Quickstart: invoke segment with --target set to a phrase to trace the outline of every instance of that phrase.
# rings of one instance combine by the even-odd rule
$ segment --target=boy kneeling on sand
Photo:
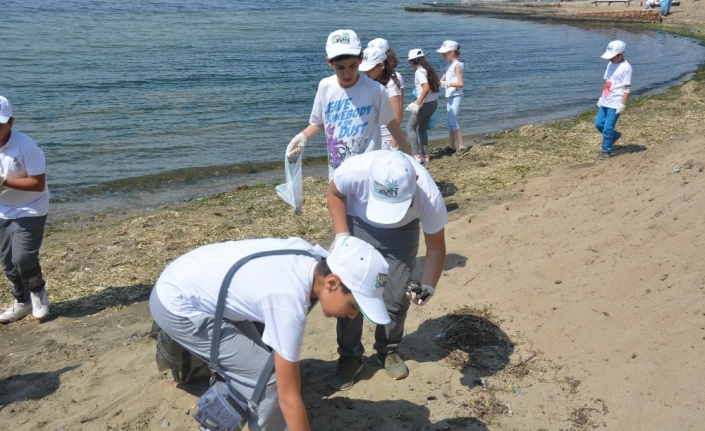
[[[307,313],[318,301],[325,316],[355,318],[361,313],[377,325],[391,322],[382,297],[387,278],[388,266],[382,255],[366,242],[350,237],[330,253],[299,238],[232,241],[200,247],[178,258],[167,267],[156,283],[150,298],[150,308],[154,319],[164,332],[192,353],[204,360],[209,358],[215,322],[215,312],[221,285],[230,268],[241,259],[256,253],[267,251],[300,250],[307,254],[267,255],[249,260],[236,270],[227,290],[220,335],[218,367],[228,386],[250,400],[267,360],[273,350],[275,372],[269,379],[259,400],[257,410],[250,414],[248,426],[251,431],[310,430],[309,424],[301,393],[299,362]],[[265,324],[261,334],[254,323]]]

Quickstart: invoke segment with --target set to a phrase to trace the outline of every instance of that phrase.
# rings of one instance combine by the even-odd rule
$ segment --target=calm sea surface
[[[467,83],[460,119],[465,134],[479,134],[568,117],[592,108],[600,92],[606,61],[599,58],[610,39],[623,39],[627,45],[627,59],[634,68],[633,87],[637,93],[660,90],[687,77],[705,58],[705,49],[688,39],[650,31],[627,31],[608,26],[589,27],[403,12],[404,1],[386,0],[193,1],[5,0],[2,4],[2,49],[0,53],[0,94],[10,98],[15,111],[15,129],[31,136],[45,151],[54,215],[75,215],[128,207],[151,207],[228,190],[244,182],[260,182],[284,177],[278,165],[274,175],[264,170],[281,162],[287,141],[306,126],[319,79],[331,74],[324,61],[326,35],[337,28],[353,28],[365,43],[375,37],[385,37],[401,59],[400,71],[408,82],[413,78],[405,60],[408,50],[420,47],[441,74],[445,66],[436,50],[445,39],[455,39],[461,44]],[[306,156],[325,156],[324,139],[319,136],[307,146]],[[448,133],[440,123],[430,136],[441,137]],[[325,174],[325,169],[306,166],[305,174]]]

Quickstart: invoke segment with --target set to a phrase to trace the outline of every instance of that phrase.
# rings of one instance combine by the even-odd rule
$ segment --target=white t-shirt
[[[347,196],[347,214],[361,219],[366,223],[378,228],[395,228],[404,226],[414,220],[419,219],[425,233],[432,234],[439,232],[446,224],[448,220],[447,210],[441,193],[427,170],[411,156],[404,154],[412,163],[418,176],[416,189],[411,206],[404,217],[398,223],[390,225],[371,222],[366,215],[367,204],[370,190],[369,172],[373,161],[380,155],[376,152],[370,152],[350,159],[342,164],[335,172],[333,180],[338,191],[342,194]]]
[[[445,77],[445,81],[448,83],[454,83],[458,81],[458,78],[455,71],[456,69],[456,65],[460,65],[461,73],[464,71],[464,63],[459,61],[455,60],[448,65],[446,70]],[[445,89],[445,97],[458,96],[463,96],[463,87],[449,87]]]
[[[626,90],[626,87],[631,85],[632,66],[625,60],[619,63],[614,63],[610,62],[607,67],[604,76],[605,82],[602,93],[602,106],[614,109],[617,109],[621,103],[622,98]]]
[[[419,66],[416,70],[414,76],[414,85],[418,95],[420,95],[423,91],[422,86],[423,84],[428,83],[428,73],[423,67]],[[422,102],[425,103],[436,101],[438,97],[436,93],[429,89],[429,91]]]
[[[311,304],[310,296],[313,284],[314,270],[318,260],[308,256],[297,255],[259,257],[248,262],[234,274],[225,302],[224,319],[235,321],[248,321],[264,323],[265,327],[262,340],[287,361],[295,362],[299,360],[308,310]],[[236,261],[251,254],[265,250],[298,249],[309,251],[320,258],[329,254],[319,246],[313,246],[302,239],[293,237],[288,239],[262,239],[224,242],[200,247],[178,258],[168,265],[155,284],[157,295],[166,309],[176,315],[200,321],[204,314],[214,316],[220,287],[227,272]]]
[[[334,170],[347,158],[366,152],[380,149],[382,142],[380,125],[387,124],[395,118],[390,101],[382,85],[360,73],[358,82],[350,88],[342,88],[338,83],[335,75],[331,76],[320,81],[309,122],[313,125],[324,125],[329,166],[329,179],[332,179]]]
[[[385,87],[385,91],[389,99],[393,97],[402,96],[403,83],[403,79],[399,73],[395,71],[395,74],[400,84],[398,87],[393,78],[390,78],[386,86]],[[392,138],[391,134],[384,124],[380,126],[382,139],[382,149],[391,149],[391,142]]]
[[[34,141],[25,134],[12,130],[9,141],[0,149],[0,174],[4,175],[9,178],[26,178],[31,175],[33,176],[45,174],[46,163],[44,154]],[[15,219],[23,217],[34,217],[47,215],[49,206],[49,190],[47,184],[42,192],[23,191],[6,187],[4,192],[0,196],[0,219]]]

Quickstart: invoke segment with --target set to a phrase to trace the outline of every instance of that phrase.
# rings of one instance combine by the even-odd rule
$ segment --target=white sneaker
[[[8,323],[16,321],[26,316],[32,312],[32,303],[29,301],[25,303],[22,303],[15,300],[11,306],[0,315],[0,323]]]
[[[40,320],[44,318],[48,315],[49,308],[48,296],[45,288],[41,292],[37,293],[32,292],[31,295],[32,315],[35,319]]]

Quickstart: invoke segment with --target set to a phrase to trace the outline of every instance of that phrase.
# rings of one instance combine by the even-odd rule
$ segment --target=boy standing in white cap
[[[625,111],[627,101],[631,91],[631,82],[632,68],[628,62],[624,59],[624,55],[626,46],[624,42],[616,40],[609,43],[607,49],[601,58],[610,60],[604,75],[605,83],[603,87],[602,95],[597,102],[598,110],[594,124],[597,129],[603,136],[601,151],[598,158],[605,159],[611,157],[614,143],[622,135],[614,129],[620,115]]]
[[[344,160],[357,154],[380,149],[382,144],[380,126],[385,124],[401,150],[410,153],[410,149],[403,132],[395,117],[391,104],[382,86],[358,71],[362,58],[362,48],[359,38],[354,31],[341,29],[333,32],[328,37],[326,46],[327,62],[335,74],[320,81],[309,121],[309,126],[291,140],[286,149],[286,155],[290,157],[301,153],[309,139],[325,129],[326,142],[329,167],[329,179]]]
[[[275,373],[269,379],[259,400],[253,400],[259,407],[249,415],[248,429],[254,431],[310,430],[306,409],[301,396],[299,361],[308,311],[319,301],[324,316],[354,318],[363,314],[374,323],[385,324],[390,321],[383,299],[388,270],[388,266],[381,254],[364,241],[350,237],[331,253],[300,238],[232,241],[200,247],[178,258],[167,267],[156,282],[150,298],[150,309],[154,319],[164,332],[192,353],[206,361],[210,356],[215,320],[216,306],[224,278],[235,263],[255,253],[274,251],[298,250],[306,254],[264,255],[247,261],[236,270],[226,293],[218,358],[218,368],[227,385],[250,400],[267,360],[273,350]],[[263,332],[259,332],[255,323],[264,323]]]
[[[446,254],[444,228],[448,218],[443,197],[427,170],[407,154],[389,150],[380,150],[354,157],[342,164],[336,171],[328,191],[328,203],[336,238],[332,247],[334,251],[352,235],[371,244],[382,253],[389,265],[389,275],[384,294],[385,303],[391,319],[389,324],[376,326],[374,348],[377,352],[377,360],[391,377],[398,380],[408,376],[408,369],[397,352],[404,330],[404,323],[410,303],[425,305],[433,294],[444,267]],[[340,356],[336,372],[330,386],[339,391],[352,388],[356,376],[363,369],[362,318],[339,318],[337,330],[338,352]],[[427,249],[419,294],[407,292],[418,252],[420,228],[422,228]]]
[[[0,323],[9,323],[20,319],[31,313],[36,320],[44,319],[48,315],[49,307],[48,298],[39,260],[39,250],[42,242],[49,204],[49,195],[45,173],[45,157],[42,151],[31,138],[19,132],[11,130],[14,120],[12,108],[9,101],[0,95],[0,258],[6,276],[10,282],[14,300],[11,306],[0,315]]]

